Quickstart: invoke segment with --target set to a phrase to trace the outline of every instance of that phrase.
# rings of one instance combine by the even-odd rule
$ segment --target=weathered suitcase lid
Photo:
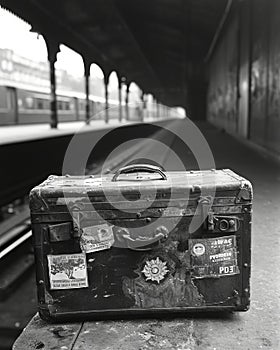
[[[89,199],[90,203],[99,203],[103,210],[110,209],[110,207],[106,207],[106,203],[119,203],[118,209],[141,208],[143,202],[150,202],[152,207],[161,206],[163,201],[172,201],[173,203],[192,199],[197,202],[198,198],[209,195],[213,198],[220,192],[229,193],[231,197],[237,197],[241,190],[244,192],[243,198],[251,201],[252,191],[250,182],[246,180],[229,169],[220,170],[198,171],[175,171],[165,172],[156,167],[146,167],[140,166],[138,171],[134,170],[139,168],[129,166],[121,169],[115,174],[80,176],[51,176],[40,185],[31,190],[30,201],[31,212],[37,211],[42,200],[50,203],[54,198],[54,205],[60,204],[61,205],[72,198],[75,202],[84,198]],[[129,168],[127,172],[121,170]],[[45,206],[50,209],[49,205]],[[130,171],[132,167],[133,172]]]
[[[67,196],[79,196],[86,194],[89,196],[97,196],[103,194],[106,190],[111,196],[118,195],[120,190],[132,193],[155,190],[155,189],[166,192],[175,191],[179,192],[183,189],[189,189],[193,191],[204,189],[212,189],[216,186],[216,190],[237,189],[246,185],[251,186],[249,181],[238,175],[229,169],[222,170],[188,171],[174,171],[164,172],[166,178],[162,178],[158,173],[138,172],[134,173],[122,174],[115,182],[114,179],[115,174],[81,176],[60,176],[52,175],[46,180],[32,190],[38,192],[43,197],[57,197],[62,195]]]

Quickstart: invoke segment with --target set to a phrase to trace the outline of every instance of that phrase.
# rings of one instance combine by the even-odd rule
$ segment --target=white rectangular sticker
[[[89,227],[85,227],[82,229],[83,231],[82,235],[80,239],[80,246],[82,251],[86,253],[96,252],[99,251],[108,249],[113,245],[114,241],[114,237],[112,227],[106,224],[102,224],[102,225],[91,226]]]
[[[53,255],[47,255],[48,262],[50,285],[50,289],[65,289],[84,288],[88,287],[87,269],[86,260],[86,255],[82,253],[83,254]]]

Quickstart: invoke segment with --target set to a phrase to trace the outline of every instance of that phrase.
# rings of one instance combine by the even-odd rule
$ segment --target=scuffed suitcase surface
[[[230,170],[161,173],[143,169],[132,173],[119,174],[115,182],[113,175],[86,177],[61,177],[53,176],[31,191],[30,203],[36,263],[39,311],[42,317],[49,320],[57,320],[143,313],[179,312],[217,310],[246,311],[249,306],[249,298],[251,219],[252,191],[250,183]],[[205,220],[192,232],[190,226],[193,219],[199,219],[206,212]],[[204,196],[204,189],[213,196]]]

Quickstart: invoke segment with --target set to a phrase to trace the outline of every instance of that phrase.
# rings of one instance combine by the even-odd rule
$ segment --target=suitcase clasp
[[[64,222],[66,223],[62,223],[53,225],[49,225],[48,230],[49,228],[49,236],[50,242],[56,242],[70,240],[71,238],[72,227],[72,223],[70,222]]]
[[[213,201],[212,197],[208,196],[206,197],[200,197],[198,202],[200,206],[201,210],[201,215],[203,220],[203,228],[208,231],[214,231],[215,223],[215,219],[213,211],[211,211],[211,205],[213,202]]]
[[[73,237],[77,237],[78,238],[82,235],[82,231],[80,221],[80,212],[75,210],[73,210],[71,214],[72,214],[73,222]]]
[[[238,231],[240,225],[239,220],[237,217],[233,216],[228,216],[214,215],[214,213],[211,209],[212,200],[211,197],[202,197],[199,199],[199,203],[201,210],[201,215],[204,220],[203,223],[203,229],[209,232],[234,232]]]

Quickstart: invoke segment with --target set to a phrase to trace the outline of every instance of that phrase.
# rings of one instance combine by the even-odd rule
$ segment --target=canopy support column
[[[51,111],[50,120],[50,127],[53,128],[57,128],[58,123],[57,108],[56,84],[55,65],[55,63],[57,59],[57,55],[60,51],[59,47],[59,43],[55,40],[52,39],[45,36],[44,37],[47,48],[49,65],[50,69],[50,113]]]
[[[105,123],[108,123],[109,121],[109,104],[108,100],[109,96],[108,88],[109,82],[109,75],[105,74],[104,75],[105,94]]]
[[[90,91],[89,87],[90,73],[90,67],[91,63],[85,58],[83,56],[84,68],[85,86],[86,101],[85,108],[85,120],[87,125],[91,124],[90,123],[90,102],[89,97]]]
[[[130,83],[127,83],[126,86],[125,104],[126,115],[126,119],[128,122],[129,118],[129,97],[130,87]]]
[[[119,122],[122,122],[122,83],[121,78],[118,78],[118,90],[119,106]]]

